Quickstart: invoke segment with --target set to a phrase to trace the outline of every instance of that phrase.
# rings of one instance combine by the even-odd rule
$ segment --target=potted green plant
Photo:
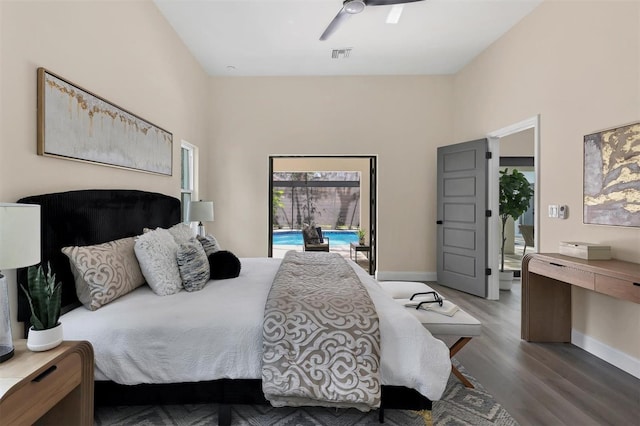
[[[366,234],[364,230],[360,228],[358,228],[357,231],[359,242],[360,245],[364,245],[365,243],[365,238]]]
[[[500,284],[500,288],[504,290],[510,289],[512,278],[512,272],[505,273],[504,265],[506,236],[505,233],[507,221],[511,217],[514,221],[523,214],[529,207],[531,198],[534,192],[530,184],[524,175],[515,168],[510,174],[508,168],[500,172],[499,187],[500,187],[499,204],[499,214],[501,222],[501,235],[502,239],[501,243]]]
[[[61,283],[55,284],[55,274],[52,273],[50,265],[45,275],[42,265],[28,267],[27,273],[28,289],[21,285],[22,289],[26,295],[30,305],[31,313],[30,321],[32,325],[28,331],[27,346],[31,351],[45,351],[58,346],[63,340],[62,325],[59,321],[61,304]]]

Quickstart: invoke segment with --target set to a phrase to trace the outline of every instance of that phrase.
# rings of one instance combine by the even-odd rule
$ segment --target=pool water
[[[323,230],[323,236],[330,239],[330,245],[348,245],[352,242],[358,242],[358,238],[357,231],[343,230]],[[293,231],[274,231],[273,236],[273,245],[303,245],[303,240],[301,231],[291,230]]]

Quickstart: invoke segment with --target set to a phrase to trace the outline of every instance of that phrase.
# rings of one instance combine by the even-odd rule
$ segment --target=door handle
[[[438,220],[437,219],[436,224],[440,225],[444,223],[443,222],[442,220]]]

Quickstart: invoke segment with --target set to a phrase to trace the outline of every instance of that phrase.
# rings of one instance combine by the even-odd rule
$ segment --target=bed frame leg
[[[430,410],[422,410],[418,412],[421,417],[423,418],[425,425],[426,426],[433,426],[432,411]]]
[[[384,408],[382,407],[380,407],[378,411],[379,423],[384,423]]]
[[[227,404],[224,404],[220,403],[218,409],[218,426],[230,426],[231,424],[231,405]]]

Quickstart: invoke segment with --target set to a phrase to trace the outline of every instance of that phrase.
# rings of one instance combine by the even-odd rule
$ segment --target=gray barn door
[[[437,280],[439,284],[482,297],[487,297],[487,195],[487,161],[488,143],[486,139],[438,147],[437,155]]]

